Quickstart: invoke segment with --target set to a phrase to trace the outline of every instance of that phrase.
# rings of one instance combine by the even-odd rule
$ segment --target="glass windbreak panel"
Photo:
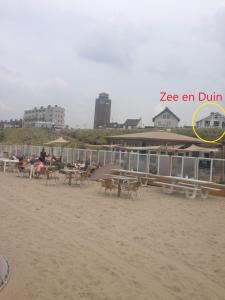
[[[171,176],[178,177],[182,177],[182,157],[172,157],[172,163],[171,172]]]
[[[74,149],[73,152],[73,156],[74,162],[78,160],[79,160],[79,150],[78,149]]]
[[[59,158],[61,155],[61,148],[59,147],[53,147],[53,151],[52,149],[53,155],[57,158]]]
[[[196,178],[195,173],[195,168],[196,158],[188,157],[184,157],[183,173],[183,177],[188,178]]]
[[[225,184],[225,160],[214,159],[213,161],[212,168],[212,182],[221,184]]]
[[[164,156],[160,155],[158,159],[159,159],[159,173],[158,173],[159,175],[168,176],[170,175],[170,157],[168,156]]]
[[[100,166],[104,166],[105,165],[104,156],[105,151],[100,150],[99,153],[99,164]]]
[[[139,158],[138,171],[141,172],[145,172],[146,174],[147,170],[147,155],[145,154],[139,154]]]
[[[87,161],[86,160],[86,153],[87,151],[83,149],[80,149],[79,152],[79,160],[83,162]]]
[[[98,151],[94,150],[95,151],[91,151],[91,164],[98,164]]]
[[[211,161],[207,159],[199,159],[198,168],[198,179],[201,180],[209,181],[210,179],[210,175]]]
[[[72,163],[73,159],[73,149],[71,148],[64,148],[63,151],[63,162],[70,163]]]
[[[90,161],[89,162],[91,161],[91,157],[92,151],[91,150],[87,150],[86,153],[86,161]]]
[[[113,156],[112,157],[114,166],[115,165],[121,166],[120,165],[120,152],[118,151],[113,151]]]
[[[137,162],[138,154],[136,153],[130,153],[130,170],[137,171]]]
[[[105,151],[105,163],[107,164],[111,164],[112,163],[112,159],[113,153],[112,151]]]
[[[129,170],[129,153],[127,152],[125,153],[121,153],[121,162],[120,166],[122,169]]]
[[[157,174],[158,172],[158,156],[153,154],[150,154],[149,161],[149,173],[153,174]]]

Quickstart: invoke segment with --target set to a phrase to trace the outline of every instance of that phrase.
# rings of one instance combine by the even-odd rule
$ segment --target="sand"
[[[97,183],[92,183],[87,187],[67,186],[62,181],[56,185],[52,183],[47,186],[43,180],[19,178],[12,174],[0,174],[0,254],[6,256],[11,267],[11,277],[9,283],[0,293],[0,300],[65,300],[91,299],[96,300],[188,299],[201,299],[208,300],[225,299],[225,198],[210,197],[207,201],[198,199],[192,200],[186,199],[180,195],[164,195],[158,187],[144,188],[140,191],[140,199],[117,198],[116,196],[106,196],[101,192]]]

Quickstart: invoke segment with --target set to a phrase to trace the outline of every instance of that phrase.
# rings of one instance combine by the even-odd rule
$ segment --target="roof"
[[[157,151],[175,151],[181,148],[183,145],[166,146],[165,145],[153,146],[144,146],[140,147],[132,146],[125,146],[117,145],[116,149],[117,148],[125,150],[138,151],[148,150]]]
[[[195,145],[192,144],[192,145],[184,149],[181,149],[178,151],[183,152],[206,152],[204,153],[217,152],[221,150],[218,148],[206,148]]]
[[[121,140],[125,139],[130,140],[154,140],[169,141],[167,142],[174,141],[183,142],[201,143],[201,141],[200,140],[196,138],[178,134],[170,132],[164,131],[148,131],[150,132],[134,133],[121,135],[113,136],[106,137],[109,139],[114,139]]]
[[[221,113],[215,112],[211,112],[210,115],[207,116],[195,122],[198,123],[202,121],[211,119],[216,117],[216,118],[220,117],[225,119],[225,115],[224,117]]]
[[[167,107],[163,110],[163,111],[156,115],[152,120],[154,122],[157,117],[166,112],[170,113],[171,114],[179,121],[181,120]]]
[[[124,124],[124,126],[137,126],[141,119],[127,119]]]

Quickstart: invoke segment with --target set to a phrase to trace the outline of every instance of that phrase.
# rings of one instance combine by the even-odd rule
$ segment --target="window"
[[[214,121],[214,127],[219,127],[219,121]]]

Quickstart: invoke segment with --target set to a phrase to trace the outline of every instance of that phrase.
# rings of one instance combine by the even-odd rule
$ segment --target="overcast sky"
[[[152,118],[165,104],[160,103],[160,90],[178,94],[202,91],[221,93],[225,96],[225,0],[217,0],[103,0],[0,0],[0,119],[18,118],[23,116],[23,111],[40,105],[57,104],[66,108],[66,124],[73,127],[93,127],[93,120],[95,99],[100,92],[108,92],[112,101],[112,121],[124,122],[126,118],[136,118],[141,117],[145,125],[152,125]],[[195,104],[178,102],[166,105],[181,118],[183,124],[190,124]]]

